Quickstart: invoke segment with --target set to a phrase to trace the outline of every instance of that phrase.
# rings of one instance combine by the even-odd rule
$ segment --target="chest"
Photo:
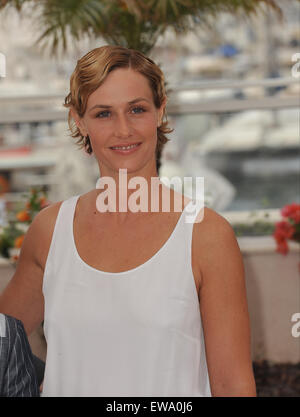
[[[120,224],[117,226],[105,220],[93,218],[86,219],[76,215],[73,222],[73,235],[76,248],[79,256],[85,263],[94,268],[102,271],[116,273],[133,269],[143,264],[149,260],[167,244],[173,233],[176,233],[176,229],[181,213],[157,213],[149,217],[135,219],[127,224]],[[199,295],[200,281],[200,276],[198,271],[197,258],[194,254],[187,262],[191,262],[196,287]],[[193,254],[196,248],[193,248]]]

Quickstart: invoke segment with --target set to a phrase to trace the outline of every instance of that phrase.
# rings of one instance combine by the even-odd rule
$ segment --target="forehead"
[[[110,72],[104,81],[89,97],[87,107],[91,107],[97,104],[113,105],[119,103],[126,103],[132,101],[138,97],[142,97],[152,101],[153,103],[153,95],[147,78],[138,72],[133,70],[130,68],[119,68]]]

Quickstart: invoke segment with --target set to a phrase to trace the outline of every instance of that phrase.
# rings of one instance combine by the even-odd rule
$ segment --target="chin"
[[[107,172],[107,170],[111,172],[119,173],[119,169],[127,169],[127,174],[131,174],[136,173],[136,176],[138,176],[139,172],[148,171],[151,166],[156,167],[155,154],[151,153],[151,155],[141,155],[137,158],[133,158],[122,161],[122,156],[117,160],[112,160],[105,157],[106,164],[105,162],[105,167],[102,171],[101,166],[102,164],[98,162],[99,167],[101,172]],[[104,158],[99,158],[103,163]]]
[[[117,169],[118,172],[121,169],[127,169],[127,174],[137,173],[138,176],[138,172],[139,172],[143,169],[144,165],[132,164],[124,164],[124,166],[119,166]]]

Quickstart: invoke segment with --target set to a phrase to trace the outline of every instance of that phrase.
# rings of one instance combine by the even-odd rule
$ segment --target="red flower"
[[[288,254],[288,240],[294,240],[300,243],[300,204],[293,203],[285,206],[281,209],[281,215],[286,219],[276,223],[275,228],[273,235],[276,241],[277,245],[277,252],[284,254]]]
[[[295,232],[295,230],[294,226],[287,222],[283,220],[281,221],[276,223],[276,227],[275,229],[274,236],[276,240],[289,239],[292,237]]]
[[[292,203],[292,204],[284,206],[281,211],[282,216],[288,218],[292,219],[295,223],[300,223],[300,204]]]
[[[295,228],[289,223],[283,220],[284,221],[277,222],[273,236],[275,239],[277,244],[277,248],[276,251],[281,253],[283,254],[287,254],[288,250],[288,246],[287,241],[288,239],[292,238],[295,232]]]
[[[287,240],[283,239],[281,241],[277,241],[277,247],[276,251],[285,255],[288,253],[288,247]]]

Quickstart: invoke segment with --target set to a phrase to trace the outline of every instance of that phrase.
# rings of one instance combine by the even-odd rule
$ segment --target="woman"
[[[78,61],[70,83],[70,92],[64,101],[69,110],[69,122],[73,137],[79,138],[78,143],[97,159],[102,178],[109,178],[115,185],[115,201],[108,199],[108,211],[102,211],[105,201],[98,198],[106,192],[98,188],[47,207],[36,216],[25,237],[16,272],[0,300],[0,310],[21,319],[29,335],[44,320],[47,354],[43,396],[256,396],[250,352],[250,335],[242,257],[232,228],[224,218],[207,207],[196,213],[191,224],[186,220],[192,201],[160,183],[159,210],[152,210],[151,179],[159,180],[156,162],[166,140],[167,122],[163,121],[166,103],[163,74],[153,61],[136,51],[116,46],[105,46],[91,51]],[[141,176],[146,184],[139,199],[148,202],[144,211],[129,210],[129,200],[135,191],[129,188],[129,181]],[[169,191],[172,197],[170,210],[165,211],[160,202]],[[129,197],[126,209],[120,209],[120,195],[126,190]],[[120,181],[120,170],[127,170],[126,183]],[[181,202],[182,211],[173,210]]]

